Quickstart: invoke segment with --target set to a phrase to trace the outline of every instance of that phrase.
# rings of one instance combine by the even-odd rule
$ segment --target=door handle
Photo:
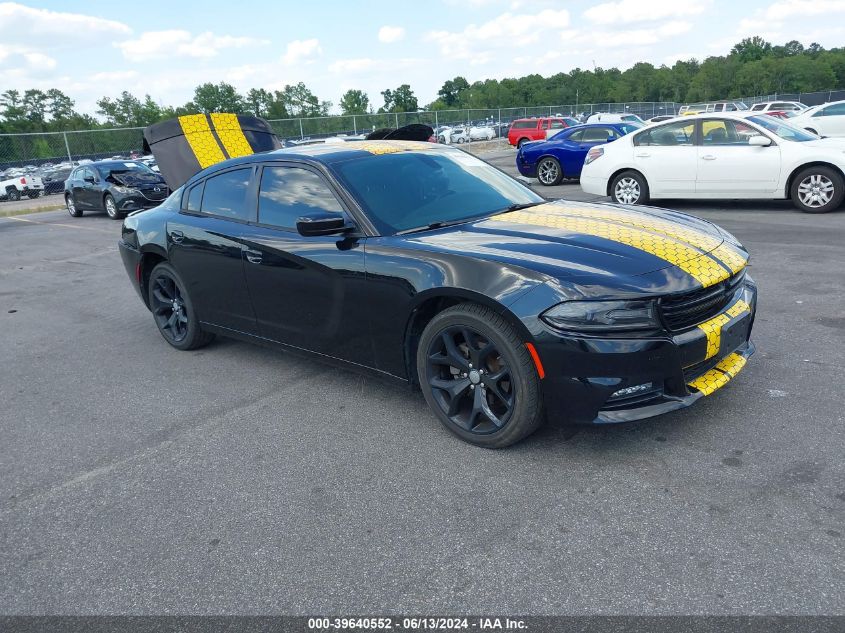
[[[701,157],[704,160],[715,160],[717,157],[714,155],[705,155]]]
[[[650,153],[644,152],[639,153],[635,154],[636,157],[643,158],[650,157]]]
[[[171,238],[173,242],[178,244],[183,242],[184,238],[184,232],[177,230],[171,231]]]
[[[252,250],[248,250],[245,252],[247,260],[251,263],[256,264],[260,264],[262,261],[262,252]]]

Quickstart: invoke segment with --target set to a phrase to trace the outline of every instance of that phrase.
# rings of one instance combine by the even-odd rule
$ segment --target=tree
[[[326,101],[320,102],[316,96],[307,88],[303,82],[300,82],[295,85],[286,85],[281,93],[277,93],[285,107],[289,115],[293,117],[307,117],[326,116],[332,105],[331,102]]]
[[[73,100],[58,89],[53,88],[46,91],[47,103],[47,107],[50,117],[53,121],[63,121],[74,117],[76,114],[73,109],[75,104]]]
[[[247,107],[242,96],[236,90],[233,86],[225,82],[221,82],[218,84],[206,83],[196,87],[193,102],[200,111],[204,113],[217,112],[224,112],[241,113],[246,111]]]
[[[366,93],[360,90],[354,89],[350,89],[342,96],[339,105],[343,114],[348,115],[366,114],[369,109],[369,99]]]
[[[381,93],[384,99],[384,106],[378,111],[383,112],[415,112],[419,110],[418,101],[409,84],[403,84],[394,91],[387,89]]]
[[[438,92],[438,97],[446,107],[457,107],[461,100],[462,93],[471,87],[465,78],[461,76],[457,76],[453,79],[446,81]]]
[[[251,88],[246,95],[246,104],[251,113],[258,117],[266,117],[273,98],[272,94],[264,89],[259,89]]]
[[[20,92],[14,89],[10,89],[0,95],[0,107],[2,107],[2,115],[5,120],[12,123],[21,122],[25,117],[26,111],[22,104]]]
[[[163,118],[163,109],[146,94],[143,102],[127,91],[123,91],[120,96],[113,100],[108,97],[104,97],[97,101],[98,109],[97,113],[105,117],[108,125],[120,127],[126,126],[141,127],[149,125],[158,121]]]
[[[770,54],[772,48],[771,44],[758,35],[750,38],[745,38],[733,47],[730,54],[737,56],[741,62],[747,62],[759,60]]]

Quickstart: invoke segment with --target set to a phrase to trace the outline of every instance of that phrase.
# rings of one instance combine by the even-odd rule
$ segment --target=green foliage
[[[361,90],[353,89],[349,89],[342,97],[339,104],[342,114],[349,115],[366,114],[369,110],[370,105],[368,95]]]
[[[387,89],[381,93],[384,99],[384,106],[379,109],[379,113],[390,112],[396,113],[401,112],[415,112],[419,110],[418,101],[409,84],[403,84],[395,90]]]

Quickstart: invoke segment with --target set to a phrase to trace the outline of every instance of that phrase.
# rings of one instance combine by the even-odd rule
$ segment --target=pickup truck
[[[565,128],[566,128],[578,123],[573,120],[562,117],[541,117],[539,118],[528,118],[515,120],[511,125],[508,132],[508,140],[510,145],[520,148],[527,142],[547,139],[547,132],[554,134]]]
[[[31,198],[35,198],[44,195],[44,185],[41,178],[28,175],[23,176],[18,176],[0,181],[0,199],[5,199],[11,201],[15,201],[19,200],[24,196]]]

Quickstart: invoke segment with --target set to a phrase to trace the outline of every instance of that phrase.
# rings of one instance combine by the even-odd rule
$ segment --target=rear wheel
[[[539,161],[537,175],[540,183],[547,186],[558,185],[563,178],[563,173],[559,161],[552,157],[545,157]]]
[[[104,198],[104,206],[107,214],[111,219],[116,220],[121,219],[121,215],[118,211],[114,198],[110,194],[106,194]]]
[[[528,139],[526,138],[520,138],[517,144],[517,148],[520,149],[522,148],[524,144],[528,142]]]
[[[9,201],[19,201],[21,198],[20,192],[15,188],[10,188],[7,192],[7,197]]]
[[[66,195],[65,199],[68,212],[70,216],[75,217],[80,217],[84,214],[81,210],[77,209],[72,195]]]
[[[790,194],[793,202],[797,208],[806,213],[824,213],[832,211],[840,206],[845,196],[845,182],[839,172],[831,168],[823,166],[813,166],[803,170],[796,175],[792,182]]]
[[[610,192],[610,196],[613,202],[630,205],[645,204],[648,200],[649,191],[647,183],[642,175],[638,172],[630,170],[621,173],[615,177],[611,184]]]
[[[419,343],[416,362],[419,381],[427,402],[440,421],[448,430],[469,443],[488,448],[502,448],[521,440],[539,427],[543,418],[539,379],[531,357],[514,327],[498,314],[487,308],[476,304],[461,304],[437,314],[424,330]]]
[[[150,276],[148,292],[150,307],[156,324],[163,338],[173,347],[180,350],[191,350],[207,345],[215,336],[210,333],[204,332],[201,328],[185,285],[172,267],[166,263],[160,263],[153,270]]]

